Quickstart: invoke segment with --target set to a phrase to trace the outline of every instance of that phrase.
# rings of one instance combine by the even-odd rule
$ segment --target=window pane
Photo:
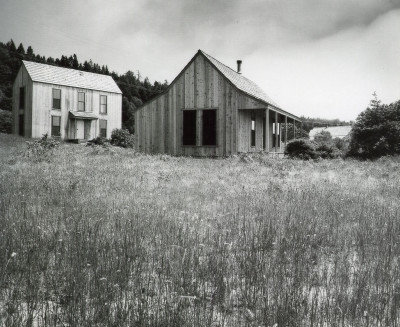
[[[100,98],[100,102],[102,105],[107,103],[107,97],[103,95],[101,95]]]
[[[53,98],[56,99],[61,99],[61,90],[59,89],[53,89]]]
[[[183,137],[182,141],[183,145],[196,145],[196,110],[184,110],[183,113]]]
[[[78,92],[78,101],[84,102],[85,100],[85,93],[81,92]]]
[[[100,128],[106,128],[107,126],[107,121],[105,120],[100,120]]]
[[[203,110],[203,145],[216,145],[216,110]]]
[[[52,118],[53,120],[52,125],[55,126],[60,126],[60,117],[58,116],[53,116]]]

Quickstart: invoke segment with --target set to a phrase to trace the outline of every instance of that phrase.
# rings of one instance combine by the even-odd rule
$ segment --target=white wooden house
[[[233,70],[203,51],[199,50],[163,93],[137,109],[135,113],[135,124],[136,146],[137,150],[147,153],[165,153],[175,155],[204,156],[227,156],[241,152],[257,152],[261,151],[282,153],[284,149],[282,134],[288,131],[281,128],[283,124],[301,122],[300,118],[282,109],[253,82],[241,74],[239,60],[237,71]]]
[[[113,129],[121,128],[122,120],[122,93],[111,76],[97,74],[27,61],[23,61],[13,85],[13,133],[32,138],[38,138],[47,133],[51,137],[70,140],[86,140],[101,136],[109,138]]]

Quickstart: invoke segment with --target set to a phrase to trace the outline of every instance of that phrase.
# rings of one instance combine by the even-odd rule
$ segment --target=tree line
[[[111,76],[117,84],[123,93],[122,104],[122,126],[134,134],[134,110],[145,102],[164,91],[168,86],[168,81],[160,82],[156,81],[152,84],[147,77],[143,78],[139,71],[135,73],[130,70],[124,74],[120,75],[113,71],[110,71],[107,65],[100,65],[89,60],[90,61],[79,62],[76,54],[68,56],[63,55],[59,58],[46,57],[35,53],[32,47],[28,46],[26,50],[21,42],[17,48],[12,39],[6,43],[0,42],[0,132],[8,130],[11,126],[12,94],[12,86],[15,78],[21,65],[21,60],[25,60],[84,71]]]

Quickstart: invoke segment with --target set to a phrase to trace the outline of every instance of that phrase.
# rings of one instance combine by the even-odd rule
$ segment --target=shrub
[[[111,144],[112,144],[116,146],[127,148],[133,148],[134,146],[134,135],[130,134],[128,130],[124,129],[115,129],[112,131],[111,138]]]
[[[330,132],[322,130],[321,132],[316,133],[314,137],[314,141],[319,144],[331,144],[332,142],[332,137]]]
[[[400,154],[400,101],[387,105],[382,105],[376,99],[371,101],[370,107],[369,107],[357,117],[356,121],[352,128],[349,149],[349,155],[366,159],[370,159],[377,158],[382,156]]]
[[[25,156],[31,159],[36,162],[45,161],[49,161],[52,154],[52,150],[59,146],[59,142],[54,139],[49,138],[47,133],[42,136],[41,140],[29,141],[26,142],[28,146]]]
[[[11,134],[12,132],[12,113],[11,111],[1,110],[0,108],[0,133],[7,133]]]
[[[87,146],[92,146],[96,145],[105,146],[105,147],[109,145],[110,142],[106,138],[98,136],[99,137],[93,138],[95,139],[90,140],[87,142]]]
[[[305,160],[315,159],[318,157],[318,153],[316,152],[316,148],[315,143],[306,139],[297,139],[290,141],[287,145],[285,150],[285,154],[289,156],[291,158],[297,158]]]
[[[333,144],[323,143],[316,146],[316,153],[319,158],[326,159],[330,159],[339,158],[342,154]]]

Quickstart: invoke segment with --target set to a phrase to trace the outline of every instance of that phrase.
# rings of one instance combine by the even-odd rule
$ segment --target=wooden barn
[[[102,75],[27,61],[23,61],[13,85],[13,133],[34,138],[38,138],[47,133],[51,137],[78,141],[91,139],[100,136],[110,138],[112,130],[116,128],[121,128],[122,120],[122,93],[111,76]]]
[[[238,153],[253,152],[283,152],[282,132],[288,134],[286,129],[282,129],[282,124],[299,122],[300,118],[283,110],[254,83],[242,75],[240,71],[241,60],[237,62],[238,66],[237,72],[204,52],[199,50],[193,58],[173,81],[164,93],[158,96],[137,109],[135,113],[135,124],[136,146],[137,150],[146,153],[164,153],[174,155],[201,156],[227,156]]]

